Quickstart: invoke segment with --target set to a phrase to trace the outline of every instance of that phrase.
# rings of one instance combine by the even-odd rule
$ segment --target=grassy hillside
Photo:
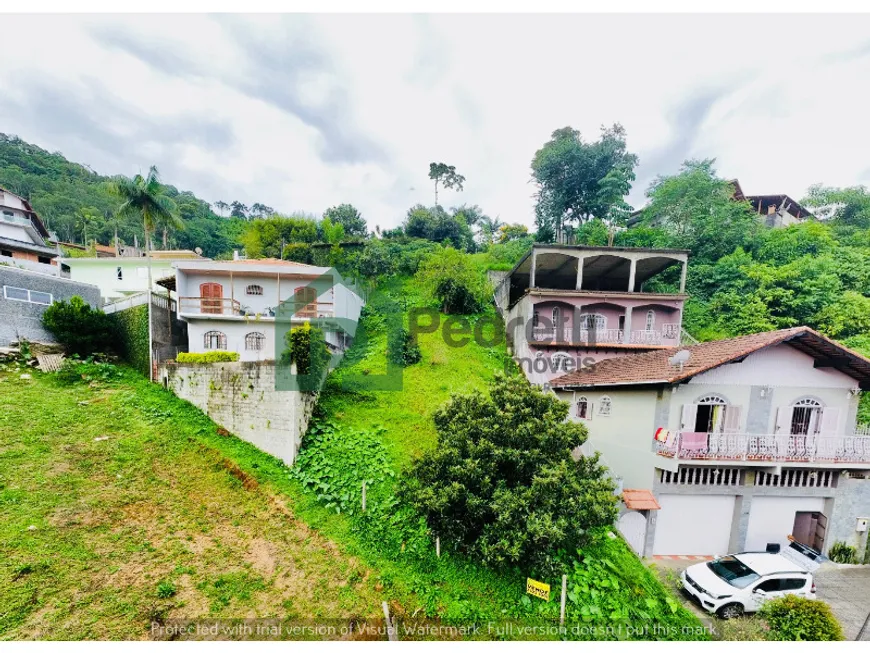
[[[92,365],[76,383],[36,372],[23,381],[16,367],[0,368],[0,503],[5,519],[0,522],[0,638],[144,638],[152,621],[180,618],[274,617],[281,619],[335,619],[344,624],[379,618],[382,600],[406,623],[425,618],[444,625],[478,625],[482,630],[465,636],[486,639],[553,639],[559,633],[504,631],[505,620],[525,626],[551,626],[558,617],[558,598],[546,603],[527,597],[523,570],[486,570],[444,545],[439,559],[424,525],[392,496],[394,478],[413,458],[438,442],[430,415],[453,392],[482,388],[507,359],[503,347],[448,347],[437,332],[421,336],[422,361],[406,369],[401,392],[347,391],[332,383],[323,395],[297,464],[293,469],[233,437],[224,437],[203,413],[127,369]],[[619,539],[603,535],[578,554],[569,582],[568,624],[587,629],[567,635],[570,639],[657,638],[649,632],[624,630],[632,622],[664,624],[671,639],[703,639],[698,620],[678,605]],[[379,299],[370,303],[362,332],[335,378],[354,372],[374,374],[384,369],[386,337]],[[394,279],[384,290],[408,303],[419,302],[414,285]],[[358,509],[361,478],[371,482],[367,512]],[[403,639],[433,637],[432,633],[403,634]],[[542,579],[557,587],[560,579]]]

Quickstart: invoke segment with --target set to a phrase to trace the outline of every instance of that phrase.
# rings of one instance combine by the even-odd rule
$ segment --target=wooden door
[[[821,553],[823,550],[826,535],[827,517],[822,513],[815,513],[816,520],[816,524],[814,537],[812,546],[817,551]]]
[[[201,312],[209,314],[219,314],[223,313],[223,291],[221,283],[208,282],[200,285],[200,292]]]
[[[296,288],[294,292],[294,316],[308,319],[317,317],[317,293],[315,288],[309,286]]]

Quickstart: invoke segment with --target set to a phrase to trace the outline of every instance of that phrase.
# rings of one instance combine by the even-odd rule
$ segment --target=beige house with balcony
[[[652,495],[659,510],[624,511],[618,526],[639,553],[646,555],[711,555],[743,550],[765,550],[768,544],[785,544],[789,537],[824,552],[834,541],[844,541],[863,550],[867,545],[866,519],[870,517],[870,433],[856,424],[860,391],[870,389],[870,361],[805,326],[604,360],[586,369],[565,374],[549,381],[557,396],[571,404],[570,419],[584,423],[590,435],[583,452],[597,451],[625,487]]]

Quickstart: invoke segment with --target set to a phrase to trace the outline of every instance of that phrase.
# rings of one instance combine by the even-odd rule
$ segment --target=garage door
[[[672,495],[661,495],[657,497],[661,507],[657,514],[655,532],[654,555],[720,555],[728,552],[736,496],[712,495],[708,496]]]
[[[767,543],[774,543],[787,544],[787,536],[793,534],[796,512],[822,512],[824,508],[824,499],[817,497],[756,497],[752,499],[745,549],[752,551],[765,550]]]

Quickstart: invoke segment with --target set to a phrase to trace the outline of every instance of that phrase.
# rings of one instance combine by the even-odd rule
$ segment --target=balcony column
[[[582,290],[583,273],[583,269],[585,257],[578,257],[577,262],[576,290]]]
[[[631,344],[632,323],[632,317],[633,307],[629,306],[625,309],[624,331],[622,341],[623,344]]]
[[[681,271],[680,290],[681,294],[685,293],[686,282],[687,272],[687,261],[684,261],[682,267]]]
[[[536,250],[533,248],[531,258],[531,265],[529,287],[531,288],[535,288],[536,278]]]
[[[630,264],[630,273],[628,287],[628,292],[634,292],[635,279],[636,275],[636,266],[637,260],[633,258]]]

